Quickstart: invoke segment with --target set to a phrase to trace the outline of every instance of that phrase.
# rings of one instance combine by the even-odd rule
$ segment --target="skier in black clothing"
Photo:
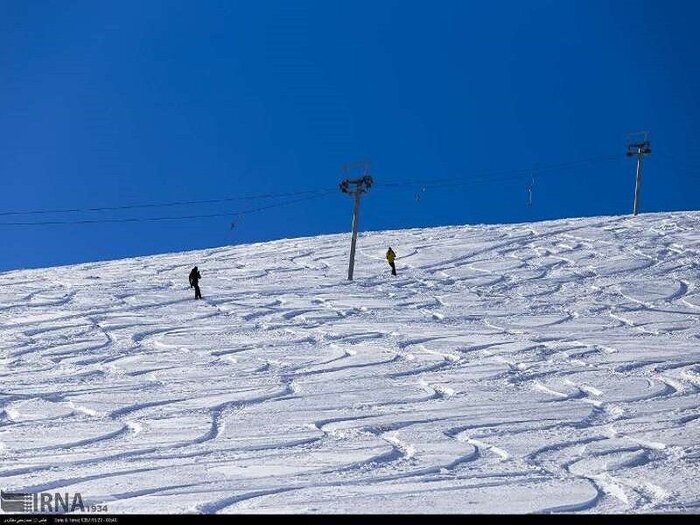
[[[201,292],[198,283],[199,279],[201,279],[201,275],[196,265],[190,272],[189,277],[190,286],[195,288],[195,299],[202,299]]]

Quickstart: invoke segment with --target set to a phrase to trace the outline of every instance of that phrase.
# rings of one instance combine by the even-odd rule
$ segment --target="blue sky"
[[[336,189],[346,162],[370,158],[376,186],[362,202],[361,228],[375,230],[452,224],[514,222],[566,217],[630,213],[634,187],[634,162],[624,157],[626,132],[650,129],[653,153],[645,162],[641,211],[700,209],[700,40],[696,26],[700,3],[680,1],[434,1],[188,1],[4,1],[0,3],[0,177],[0,223],[94,220],[220,214],[224,216],[171,221],[18,226],[0,224],[3,239],[0,269],[38,267],[309,235],[350,231],[352,203]],[[6,212],[89,208],[229,198],[325,189],[331,192],[312,200],[241,216],[230,228],[234,214],[300,197],[260,198],[164,207],[75,213],[10,215]],[[528,169],[536,168],[532,208],[527,206]],[[459,185],[439,186],[441,179],[459,180]],[[400,235],[392,246],[400,253]]]

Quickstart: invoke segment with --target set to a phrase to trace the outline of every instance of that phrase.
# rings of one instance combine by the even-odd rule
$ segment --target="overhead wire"
[[[242,200],[277,198],[288,196],[303,196],[302,198],[261,206],[237,212],[225,212],[202,214],[190,214],[150,217],[134,217],[58,220],[22,221],[0,221],[0,226],[38,226],[153,222],[225,217],[236,219],[245,215],[298,203],[336,193],[336,189],[312,189],[290,192],[241,195],[214,199],[186,200],[156,203],[146,203],[112,206],[31,210],[0,212],[0,216],[6,216],[97,212],[142,209],[154,209],[177,206],[221,203]],[[481,172],[477,178],[454,177],[450,178],[401,181],[393,181],[374,184],[376,188],[420,187],[422,192],[431,189],[449,188],[472,184],[503,183],[522,180],[523,175],[530,175],[534,170],[539,177],[549,175],[553,172],[622,159],[625,155],[615,154],[579,160],[519,169],[485,172]]]
[[[401,181],[393,181],[375,184],[374,187],[389,187],[412,186],[418,185],[422,187],[447,187],[467,184],[510,181],[511,180],[521,180],[523,175],[528,175],[533,172],[542,173],[540,172],[552,171],[618,160],[625,157],[621,154],[615,154],[590,158],[581,160],[547,165],[541,165],[525,168],[477,173],[481,178],[475,178],[455,177],[440,179],[428,179]],[[509,176],[511,177],[493,178],[500,176]]]
[[[685,159],[678,160],[677,158],[670,155],[662,154],[657,154],[656,157],[655,162],[660,162],[661,164],[669,167],[677,172],[680,169],[683,173],[680,174],[693,176],[693,178],[700,176],[700,165],[695,165],[687,164]]]
[[[185,200],[157,203],[144,203],[114,206],[108,206],[81,208],[44,209],[32,210],[22,210],[6,211],[0,212],[0,216],[29,215],[48,214],[77,213],[141,209],[171,207],[189,205],[208,204],[247,200],[264,199],[316,194],[330,191],[327,189],[307,190],[292,192],[242,195],[212,199],[192,200]]]
[[[231,218],[244,216],[266,210],[290,205],[301,202],[319,198],[336,191],[334,190],[327,190],[327,191],[292,200],[245,210],[237,212],[170,216],[150,217],[108,218],[100,219],[55,220],[24,222],[20,221],[4,222],[0,222],[0,226],[32,226],[65,225],[98,224],[121,223],[156,222],[164,221],[185,220],[207,218],[227,217]]]

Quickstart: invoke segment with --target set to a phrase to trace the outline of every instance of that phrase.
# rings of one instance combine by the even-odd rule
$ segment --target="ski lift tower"
[[[354,179],[345,179],[339,184],[341,192],[350,195],[354,197],[354,204],[352,228],[352,237],[348,273],[348,280],[353,280],[354,263],[358,230],[360,202],[360,198],[362,194],[367,193],[373,184],[373,179],[369,174],[371,164],[367,161],[353,163],[347,164],[342,167],[343,172],[347,175],[352,171],[362,169],[362,177]]]
[[[641,182],[642,164],[643,158],[651,153],[650,142],[648,138],[649,131],[641,131],[627,134],[630,141],[627,146],[626,156],[631,157],[636,156],[637,160],[636,177],[633,211],[634,216],[638,215],[639,209],[639,201],[641,186]],[[640,137],[642,140],[637,139],[635,142],[632,137]]]

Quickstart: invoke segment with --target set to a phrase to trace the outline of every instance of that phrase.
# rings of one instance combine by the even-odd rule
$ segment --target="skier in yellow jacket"
[[[397,275],[396,270],[395,263],[394,263],[396,256],[395,252],[393,251],[391,247],[389,247],[387,252],[386,254],[386,258],[392,270],[392,275],[396,276]]]

